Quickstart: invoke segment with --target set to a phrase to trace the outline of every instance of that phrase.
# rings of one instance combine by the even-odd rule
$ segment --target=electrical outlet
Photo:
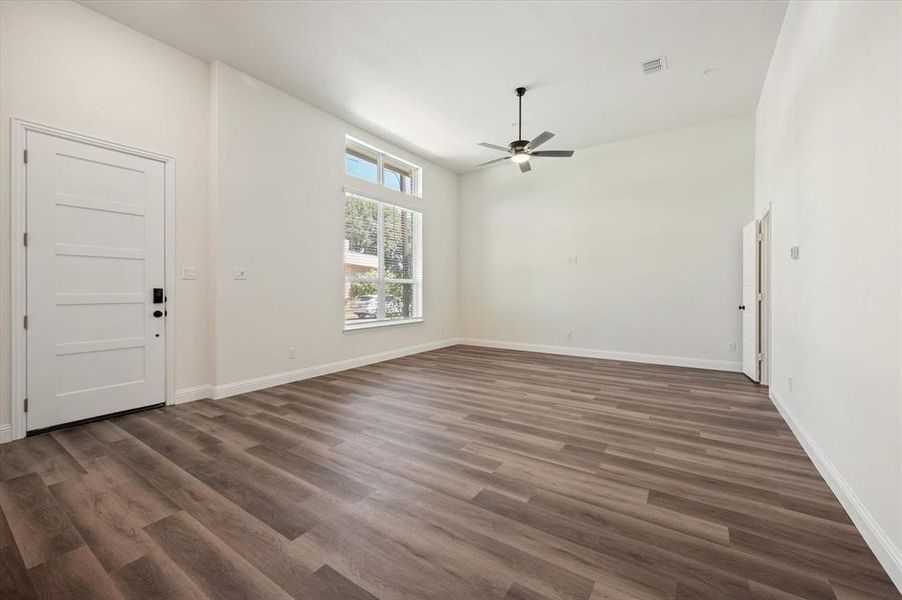
[[[186,280],[196,280],[196,267],[192,266],[183,266],[181,272],[181,279]]]
[[[247,280],[247,269],[244,267],[234,267],[233,272],[233,280]]]
[[[729,352],[733,352],[737,351],[737,343],[735,342],[730,342],[727,347]]]
[[[289,347],[288,350],[288,358],[289,360],[297,358],[296,357],[296,348],[294,347]]]
[[[566,338],[568,339],[572,339],[573,335],[572,330],[568,330],[566,333]]]

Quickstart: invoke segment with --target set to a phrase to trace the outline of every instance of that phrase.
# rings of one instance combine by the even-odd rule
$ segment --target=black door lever
[[[739,310],[745,310],[745,305],[741,305],[737,308],[739,308]]]

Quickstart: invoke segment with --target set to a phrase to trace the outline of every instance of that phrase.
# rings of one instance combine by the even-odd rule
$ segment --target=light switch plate
[[[181,272],[181,279],[186,280],[196,280],[196,267],[190,266],[183,266]]]
[[[233,272],[233,276],[234,280],[247,280],[247,269],[244,267],[234,267]]]

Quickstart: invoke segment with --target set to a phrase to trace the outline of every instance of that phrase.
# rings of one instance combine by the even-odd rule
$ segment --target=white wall
[[[225,65],[216,62],[213,75],[216,129],[215,168],[216,209],[211,224],[215,248],[212,253],[216,292],[214,365],[217,385],[226,386],[251,379],[454,338],[457,330],[457,210],[458,176],[355,129],[340,120]],[[344,185],[423,212],[424,224],[424,322],[344,333],[343,293]],[[344,135],[351,134],[423,167],[423,199],[415,198],[344,175]],[[247,281],[233,280],[234,266],[247,267]],[[297,359],[288,360],[288,347],[297,347]]]
[[[17,117],[174,156],[176,160],[176,266],[197,266],[198,280],[176,282],[176,387],[179,400],[238,391],[236,383],[262,378],[245,386],[262,387],[273,383],[272,375],[290,379],[313,367],[439,343],[457,336],[457,175],[379,141],[331,116],[222,64],[213,67],[72,2],[0,2],[0,216],[0,437],[10,420],[9,118]],[[424,323],[348,333],[343,333],[343,187],[346,183],[424,212]],[[349,132],[424,167],[422,200],[347,179],[343,172],[344,137]],[[239,283],[231,278],[235,264],[248,268],[248,279]],[[288,346],[297,348],[297,359],[288,361]]]
[[[177,346],[176,386],[180,388],[207,383],[206,273],[206,224],[209,96],[207,64],[72,2],[19,2],[3,0],[0,6],[0,220],[0,356],[0,424],[10,423],[10,312],[9,247],[10,225],[9,151],[10,117],[21,118],[174,156],[176,161],[176,251],[178,264],[198,266],[198,280],[176,282]]]
[[[729,352],[728,343],[740,343],[740,229],[753,218],[754,121],[748,117],[675,130],[581,150],[571,159],[537,159],[527,175],[507,163],[461,177],[461,331],[466,338],[558,347],[565,351],[600,356],[618,356],[738,370],[740,350]],[[577,256],[576,264],[568,263],[569,256]]]
[[[760,216],[772,204],[773,260],[772,289],[772,395],[892,577],[902,589],[902,390],[900,386],[900,336],[902,304],[900,297],[900,203],[902,196],[900,185],[900,68],[900,2],[792,3],[788,9],[757,112],[756,211]],[[800,246],[800,260],[790,260],[790,246]]]

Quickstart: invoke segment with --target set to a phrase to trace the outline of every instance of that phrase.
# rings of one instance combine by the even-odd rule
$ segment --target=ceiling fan
[[[531,170],[529,160],[533,157],[570,157],[574,154],[574,150],[535,150],[540,146],[556,135],[545,130],[532,140],[528,141],[521,139],[511,142],[508,147],[483,142],[478,145],[508,153],[508,156],[488,161],[479,165],[481,167],[507,160],[517,163],[521,172],[527,172]],[[518,138],[522,138],[522,99],[526,91],[526,87],[519,87],[515,90],[518,97],[519,110],[518,131]]]

